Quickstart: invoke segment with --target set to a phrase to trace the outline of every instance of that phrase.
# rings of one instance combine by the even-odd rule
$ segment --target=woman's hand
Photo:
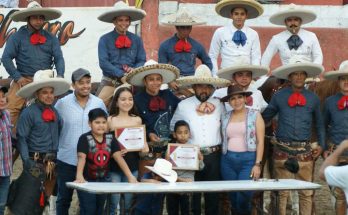
[[[85,183],[86,181],[83,176],[84,175],[76,175],[76,180],[73,182],[78,183]]]
[[[251,171],[251,173],[250,177],[254,179],[255,180],[259,179],[261,174],[261,166],[259,165],[254,165]]]

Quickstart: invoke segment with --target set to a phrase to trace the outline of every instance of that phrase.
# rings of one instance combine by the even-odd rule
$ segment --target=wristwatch
[[[255,164],[255,166],[262,166],[262,161],[256,161]]]

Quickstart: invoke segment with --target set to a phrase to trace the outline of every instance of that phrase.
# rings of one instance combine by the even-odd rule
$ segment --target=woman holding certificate
[[[111,131],[115,131],[115,134],[121,142],[121,152],[129,168],[134,176],[137,177],[138,175],[139,161],[139,153],[145,153],[149,151],[149,149],[145,139],[144,128],[141,132],[144,134],[139,134],[144,137],[141,143],[136,145],[143,145],[138,147],[140,149],[131,149],[130,147],[132,143],[128,142],[128,146],[126,143],[122,143],[123,140],[136,139],[141,139],[134,135],[135,133],[131,132],[125,133],[126,128],[136,130],[142,126],[142,119],[138,116],[134,106],[133,96],[129,85],[122,85],[114,91],[115,93],[111,103],[110,110],[110,115],[108,118],[108,126]],[[127,182],[127,178],[115,162],[111,162],[111,170],[110,174],[111,176],[112,182]],[[114,214],[120,199],[120,195],[115,193],[112,197],[110,207],[110,214]],[[125,194],[125,208],[126,214],[129,214],[129,210],[131,206],[132,194]],[[124,132],[120,135],[117,134],[120,130]],[[121,135],[126,135],[124,139]]]
[[[251,95],[253,92],[245,91],[236,85],[228,86],[228,95],[220,99],[224,102],[228,102],[233,110],[223,114],[221,118],[222,122],[223,144],[223,154],[221,158],[221,173],[223,180],[242,180],[259,179],[261,172],[261,164],[264,147],[264,135],[265,125],[260,113],[257,111],[246,107],[247,97]],[[252,192],[234,192],[229,194],[233,214],[251,214],[251,206]]]

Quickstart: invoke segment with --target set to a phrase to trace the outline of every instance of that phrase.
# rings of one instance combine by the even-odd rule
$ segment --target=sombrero
[[[163,80],[162,84],[165,84],[173,81],[179,77],[180,72],[178,68],[172,65],[168,64],[159,64],[155,61],[154,60],[150,60],[146,62],[144,66],[136,68],[126,75],[126,79],[127,83],[128,83],[135,86],[144,86],[143,79],[144,81],[145,76],[152,74],[159,74],[162,76],[162,80]]]
[[[329,71],[324,73],[324,78],[330,80],[339,80],[337,79],[341,76],[348,76],[348,60],[346,60],[341,63],[338,71]]]
[[[303,56],[298,56],[296,55],[289,59],[289,64],[281,66],[276,69],[272,72],[272,75],[278,78],[283,79],[288,79],[288,77],[291,73],[299,71],[304,71],[307,73],[307,77],[313,77],[317,76],[324,71],[324,69],[322,65],[310,62],[308,59]]]
[[[186,8],[183,7],[179,9],[176,14],[169,15],[164,18],[164,22],[161,23],[165,25],[178,26],[188,26],[201,25],[207,23],[198,18],[189,14]]]
[[[246,9],[248,14],[247,19],[252,19],[262,15],[263,11],[263,7],[260,3],[255,0],[222,0],[216,4],[215,9],[216,13],[217,13],[221,16],[226,18],[230,18],[232,9],[237,8],[244,8]]]
[[[105,22],[109,23],[113,23],[115,17],[122,16],[129,16],[131,21],[135,21],[143,19],[146,15],[146,13],[144,10],[129,6],[125,2],[121,1],[119,1],[115,3],[113,9],[102,14],[98,17],[99,20]]]
[[[39,3],[35,1],[31,1],[28,5],[26,9],[20,10],[15,12],[10,16],[13,21],[18,22],[27,22],[27,18],[30,16],[35,15],[41,15],[45,17],[45,21],[53,20],[58,18],[61,16],[61,12],[59,10],[48,8],[42,8],[40,4]]]
[[[50,87],[54,88],[54,96],[58,96],[68,91],[70,87],[70,85],[65,79],[61,78],[54,77],[54,71],[52,70],[40,70],[35,73],[33,80],[33,82],[28,84],[23,87],[17,92],[17,96],[28,99],[34,97],[35,92],[42,88],[46,87]]]
[[[177,180],[177,173],[173,170],[172,169],[172,163],[166,160],[161,158],[157,158],[155,162],[154,166],[145,166],[145,168],[146,168],[158,175],[167,181],[171,183],[176,182]]]
[[[252,78],[256,78],[267,74],[269,70],[269,68],[263,66],[255,65],[251,65],[249,60],[245,57],[242,57],[242,56],[235,60],[236,64],[233,66],[222,69],[220,69],[217,73],[217,75],[218,77],[230,80],[232,79],[234,73],[242,71],[248,71],[252,72]]]
[[[247,97],[253,94],[252,93],[251,91],[245,91],[237,85],[230,85],[227,89],[227,96],[224,97],[220,99],[222,103],[223,102],[228,102],[229,98],[234,95],[239,94],[245,95]]]
[[[283,11],[278,12],[272,15],[269,20],[270,20],[271,23],[277,25],[284,25],[285,18],[286,19],[290,17],[297,17],[301,18],[303,24],[309,23],[315,20],[316,18],[316,14],[313,12],[307,9],[305,9],[294,4],[290,4],[288,9]]]
[[[195,73],[193,76],[188,76],[177,79],[178,84],[182,86],[186,86],[196,84],[205,84],[212,85],[216,87],[225,87],[229,85],[230,83],[230,81],[228,80],[216,77],[213,77],[211,71],[206,65],[202,64],[196,68]]]

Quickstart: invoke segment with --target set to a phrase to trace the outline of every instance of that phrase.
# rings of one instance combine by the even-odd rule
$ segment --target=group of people
[[[273,24],[284,25],[287,29],[272,38],[262,57],[258,32],[245,25],[245,20],[259,17],[263,12],[263,6],[254,0],[223,0],[216,4],[215,10],[221,16],[233,20],[228,25],[217,29],[212,39],[208,54],[199,42],[190,37],[192,26],[205,23],[182,8],[174,15],[167,17],[165,24],[175,26],[176,32],[173,36],[161,43],[158,54],[158,63],[152,60],[146,61],[146,53],[140,37],[128,31],[131,22],[143,19],[146,15],[145,11],[129,6],[122,1],[116,2],[113,8],[97,17],[101,21],[113,24],[114,29],[100,38],[98,46],[99,64],[103,74],[96,96],[91,94],[91,72],[80,67],[71,74],[71,86],[64,78],[65,63],[58,39],[43,29],[44,22],[59,18],[62,14],[59,10],[41,7],[36,1],[30,2],[27,9],[17,11],[11,15],[12,20],[27,23],[8,39],[2,58],[3,65],[13,80],[9,89],[0,87],[1,132],[0,159],[0,214],[3,214],[6,202],[14,214],[24,214],[29,211],[39,215],[52,192],[58,196],[49,203],[56,204],[56,214],[68,214],[74,191],[66,186],[66,182],[106,181],[135,183],[140,181],[148,183],[185,181],[256,180],[262,176],[265,142],[265,124],[269,125],[277,115],[272,158],[273,178],[293,178],[313,182],[314,162],[321,154],[325,158],[332,153],[336,157],[326,162],[325,166],[347,162],[347,157],[344,153],[348,131],[345,119],[348,114],[348,64],[343,62],[338,71],[324,73],[326,79],[337,80],[341,92],[326,99],[322,112],[319,97],[305,88],[305,79],[323,74],[323,56],[316,34],[300,28],[317,17],[311,11],[292,5],[286,10],[277,12],[269,19]],[[200,162],[198,171],[181,170],[173,172],[166,146],[168,142],[197,145],[201,149],[198,155]],[[271,72],[277,78],[288,80],[289,85],[274,94],[269,104],[265,102],[261,92],[252,85],[253,78],[263,81],[268,77],[270,61],[278,51],[283,65]],[[125,195],[125,206],[128,214],[159,214],[162,208],[164,195],[147,194],[137,196],[133,206],[133,195]],[[201,193],[192,195],[166,194],[168,214],[201,214]],[[120,147],[114,131],[119,128],[143,125],[146,127],[146,143],[141,151],[128,151]],[[101,214],[107,197],[78,191],[81,214]],[[253,192],[234,192],[229,194],[232,214],[252,214]],[[23,171],[8,193],[12,168],[12,145],[15,141],[23,162]],[[300,214],[307,215],[313,212],[313,191],[299,191]],[[204,193],[204,214],[216,214],[219,210],[219,193]],[[336,214],[346,214],[345,189],[335,189]],[[336,187],[344,181],[334,168],[322,169],[322,175]],[[289,192],[283,190],[280,194],[280,213],[285,215]],[[111,214],[115,213],[120,197],[114,194],[110,203]],[[149,160],[147,168],[150,172],[141,175],[139,170],[144,160]],[[316,132],[318,144],[313,144],[311,140],[313,125]],[[195,69],[197,57],[203,63]],[[221,66],[217,64],[221,55]],[[72,86],[72,92],[67,93]]]

